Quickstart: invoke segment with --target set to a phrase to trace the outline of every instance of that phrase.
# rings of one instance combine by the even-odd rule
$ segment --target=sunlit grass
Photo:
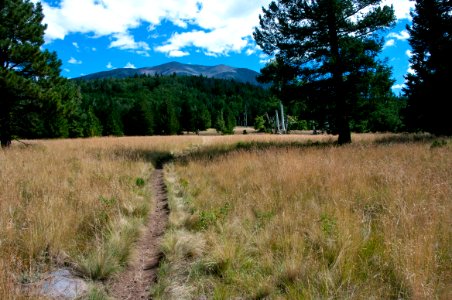
[[[171,227],[163,244],[166,260],[160,269],[161,281],[154,291],[156,296],[166,299],[172,295],[179,299],[204,295],[215,298],[243,297],[248,298],[310,298],[339,297],[358,298],[362,296],[440,298],[451,288],[451,246],[450,219],[451,179],[450,142],[433,142],[430,136],[353,135],[354,145],[336,148],[333,135],[249,135],[105,138],[43,141],[26,141],[29,146],[15,142],[10,149],[0,150],[0,299],[21,299],[21,284],[37,281],[46,272],[63,266],[71,268],[87,279],[102,280],[123,268],[131,254],[131,248],[153,203],[149,180],[153,169],[172,158],[176,159],[174,166],[165,168],[171,196]],[[100,298],[104,292],[100,285],[91,295]],[[379,143],[372,143],[376,138],[384,140]]]
[[[167,170],[173,198],[173,226],[166,239],[164,250],[167,260],[162,268],[161,280],[153,295],[162,299],[183,297],[194,298],[205,296],[209,299],[262,298],[267,297],[271,299],[378,298],[450,299],[452,287],[451,222],[452,202],[452,152],[451,141],[436,143],[425,137],[386,137],[384,142],[371,143],[371,136],[359,136],[355,144],[343,147],[334,146],[249,148],[228,154],[195,156]],[[189,253],[182,245],[196,249]],[[197,243],[190,242],[195,235]]]
[[[70,266],[83,276],[92,279],[104,279],[124,266],[129,256],[133,240],[137,237],[139,228],[153,205],[150,187],[148,183],[154,167],[159,158],[187,147],[193,143],[194,139],[188,136],[180,139],[153,137],[155,138],[98,138],[79,140],[25,141],[29,146],[15,142],[10,149],[0,150],[0,299],[14,299],[20,296],[20,284],[37,281],[42,273],[59,267]]]

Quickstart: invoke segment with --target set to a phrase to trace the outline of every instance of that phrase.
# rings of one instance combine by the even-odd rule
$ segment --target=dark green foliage
[[[87,105],[82,103],[82,106],[79,108],[80,112],[78,115],[78,123],[80,127],[79,135],[75,135],[71,137],[83,137],[102,136],[102,128],[101,124],[99,120],[94,113],[92,107],[83,108]]]
[[[124,128],[125,134],[131,136],[131,135],[140,136],[151,135],[153,134],[154,120],[150,104],[147,101],[144,100],[135,102],[131,108],[124,116],[123,123],[128,125]]]
[[[226,131],[226,125],[225,123],[223,111],[220,111],[217,115],[215,122],[214,128],[219,132],[221,133]]]
[[[430,147],[431,149],[444,147],[445,146],[447,145],[447,141],[445,140],[436,140],[434,141],[433,141]]]
[[[214,127],[217,131],[218,132],[224,134],[232,134],[235,126],[235,120],[234,116],[229,108],[225,106],[221,111],[217,113],[217,117],[216,118]]]
[[[201,77],[179,76],[136,76],[132,78],[116,78],[93,80],[80,80],[76,81],[82,93],[82,102],[91,108],[100,123],[103,135],[165,135],[180,134],[184,132],[198,132],[214,126],[218,131],[224,134],[233,133],[234,126],[243,120],[245,111],[249,120],[254,119],[256,115],[263,115],[270,107],[270,92],[260,87],[228,80],[224,80]]]
[[[254,129],[255,129],[259,132],[265,132],[265,123],[264,116],[256,116],[254,124]]]
[[[412,48],[411,67],[414,72],[406,75],[407,85],[405,92],[408,98],[407,117],[408,129],[412,131],[425,131],[435,134],[452,135],[452,123],[450,119],[450,88],[452,84],[452,78],[451,74],[452,66],[452,6],[450,0],[417,0],[415,7],[415,11],[411,13],[413,18],[412,26],[408,28],[410,35],[409,41]]]
[[[181,109],[180,122],[182,131],[191,132],[197,132],[211,127],[211,115],[206,106],[204,102],[205,99],[199,99],[199,92],[195,91],[196,90],[186,88],[184,92],[185,101],[182,102],[180,109]]]
[[[145,180],[143,178],[139,177],[138,179],[137,177],[135,182],[138,187],[143,187],[145,184]]]
[[[398,132],[404,130],[404,125],[402,120],[401,113],[406,105],[406,99],[402,97],[397,97],[392,93],[391,88],[393,82],[390,78],[391,74],[390,68],[380,65],[372,72],[362,74],[358,74],[359,78],[350,78],[349,81],[355,83],[349,87],[350,95],[350,101],[352,104],[350,110],[350,126],[353,132]]]
[[[80,110],[80,98],[76,88],[60,77],[60,69],[61,63],[57,58],[56,54],[48,51],[41,51],[41,47],[44,43],[44,32],[47,26],[42,24],[43,16],[41,3],[34,4],[27,0],[2,0],[0,4],[0,109],[0,138],[2,147],[9,146],[13,137],[65,137],[79,135],[81,130],[80,125],[77,121]]]
[[[224,116],[225,126],[222,132],[224,134],[233,134],[234,127],[236,126],[236,119],[234,114],[231,108],[228,107],[230,106],[226,106],[224,109]]]
[[[158,107],[158,113],[159,117],[157,129],[157,134],[168,135],[172,135],[176,134],[180,132],[180,124],[178,118],[176,114],[176,108],[174,104],[172,99],[168,97],[165,97]]]
[[[254,37],[257,43],[268,54],[275,55],[275,60],[262,70],[261,80],[274,83],[279,94],[283,101],[305,101],[309,118],[317,121],[331,131],[339,134],[338,142],[342,144],[351,142],[350,129],[350,113],[357,101],[360,93],[366,93],[365,87],[369,88],[368,74],[375,73],[383,64],[375,59],[382,48],[382,40],[375,34],[395,21],[393,9],[387,6],[380,8],[380,0],[323,0],[313,1],[291,0],[278,0],[271,3],[260,18],[260,26],[255,30]]]

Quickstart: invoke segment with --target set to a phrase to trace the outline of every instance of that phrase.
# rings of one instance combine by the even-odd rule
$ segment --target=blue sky
[[[172,61],[193,64],[211,65],[224,64],[236,67],[243,67],[259,71],[268,59],[253,41],[252,34],[262,12],[262,7],[267,7],[271,0],[98,0],[42,0],[45,17],[44,21],[48,26],[45,37],[46,41],[45,48],[56,52],[63,63],[62,75],[71,78],[96,72],[125,67],[136,68],[153,66]],[[382,0],[383,4],[393,5],[398,19],[397,25],[385,34],[386,42],[382,57],[387,57],[393,69],[393,76],[396,81],[393,87],[394,92],[398,94],[404,82],[404,76],[409,70],[408,58],[410,54],[408,40],[409,34],[405,29],[405,25],[410,23],[409,13],[415,2],[407,0]]]

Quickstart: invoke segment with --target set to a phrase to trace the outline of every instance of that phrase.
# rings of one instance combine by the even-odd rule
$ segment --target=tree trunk
[[[10,146],[11,144],[11,138],[3,137],[2,135],[1,140],[1,148],[6,148]]]
[[[278,110],[275,110],[276,122],[276,133],[279,133],[277,134],[281,133],[280,126],[279,118],[278,114]]]
[[[284,112],[283,105],[281,101],[280,102],[281,118],[281,125],[283,133],[286,134],[287,132],[287,128],[286,128]]]
[[[339,136],[338,137],[338,144],[342,145],[344,144],[351,143],[351,133],[347,115],[346,102],[344,90],[343,70],[341,56],[339,52],[339,41],[336,14],[337,9],[336,0],[328,0],[327,18],[329,35],[329,41],[331,49],[331,54],[333,62],[332,73],[336,102],[336,124]]]
[[[0,83],[0,95],[2,95],[0,101],[0,139],[1,147],[3,148],[10,147],[12,139],[11,122],[11,97],[6,89],[3,87],[6,85],[3,79]]]
[[[349,124],[347,116],[345,113],[341,113],[339,112],[337,124],[338,126],[338,135],[339,133],[338,140],[338,144],[341,145],[351,143],[351,133]]]
[[[0,139],[1,147],[4,148],[8,147],[11,145],[11,141],[12,139],[9,121],[7,117],[7,113],[2,112],[0,118]]]

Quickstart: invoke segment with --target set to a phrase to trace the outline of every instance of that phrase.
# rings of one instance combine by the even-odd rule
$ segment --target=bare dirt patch
[[[169,209],[168,210],[167,192],[163,177],[163,170],[159,168],[155,170],[152,177],[155,202],[155,206],[153,211],[150,215],[143,234],[137,242],[135,248],[135,254],[125,271],[120,273],[108,283],[108,287],[109,295],[115,299],[149,299],[149,290],[152,284],[157,278],[157,271],[162,254],[160,250],[160,243],[167,225]]]

